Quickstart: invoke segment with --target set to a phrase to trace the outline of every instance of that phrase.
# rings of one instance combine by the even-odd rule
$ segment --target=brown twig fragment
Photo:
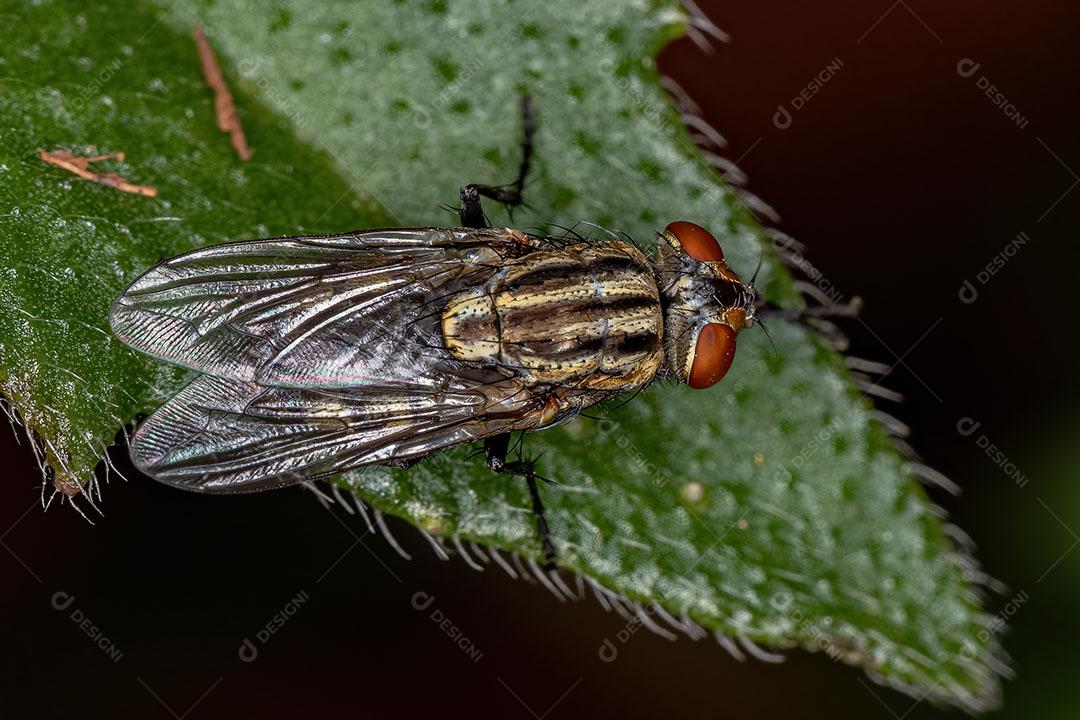
[[[133,184],[115,172],[101,173],[89,169],[90,163],[110,159],[115,159],[122,162],[125,156],[123,152],[110,153],[103,155],[88,157],[77,156],[67,151],[61,150],[56,150],[50,153],[44,150],[39,150],[39,157],[46,162],[66,170],[82,178],[112,187],[122,191],[148,197],[154,197],[157,193],[157,189],[151,186]]]
[[[201,27],[197,26],[193,29],[193,35],[197,45],[205,81],[214,92],[215,110],[218,127],[229,134],[234,148],[241,160],[246,161],[252,157],[252,151],[249,147],[230,91],[224,79],[220,67]]]

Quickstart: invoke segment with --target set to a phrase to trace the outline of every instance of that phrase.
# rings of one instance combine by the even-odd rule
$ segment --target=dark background
[[[1077,138],[1080,15],[1072,2],[944,3],[882,1],[828,4],[702,2],[703,10],[734,39],[708,56],[684,38],[661,53],[660,68],[677,79],[731,144],[724,152],[752,177],[749,187],[783,213],[781,228],[810,246],[809,258],[840,292],[865,298],[863,321],[849,324],[854,354],[897,365],[886,385],[908,396],[902,405],[881,404],[913,426],[918,450],[965,489],[961,497],[936,496],[975,540],[985,569],[1010,587],[991,601],[991,614],[1019,596],[1005,642],[1019,675],[1005,686],[1004,717],[1076,718],[1080,705],[1076,612],[1080,598],[1080,492],[1074,303],[1080,143]],[[401,560],[379,536],[354,541],[364,526],[338,511],[339,524],[306,491],[288,490],[241,498],[207,498],[179,493],[135,475],[107,487],[106,517],[92,526],[64,508],[41,512],[32,452],[0,434],[6,476],[0,486],[0,580],[3,604],[1,717],[223,717],[248,714],[489,715],[512,717],[700,716],[922,718],[943,714],[926,704],[866,682],[861,673],[816,654],[792,653],[785,664],[738,663],[711,641],[672,643],[641,630],[609,665],[599,660],[598,647],[626,625],[591,601],[563,606],[545,592],[494,570],[472,573],[459,561],[439,562],[415,533],[393,525],[414,561]],[[836,57],[843,65],[781,130],[772,119]],[[483,653],[475,667],[428,616],[437,608]],[[1030,239],[985,286],[975,276],[1021,231]],[[69,617],[78,609],[123,653],[115,664]],[[307,599],[265,645],[255,640],[259,629],[301,592]],[[1027,121],[1020,128],[977,87],[985,75]],[[976,443],[982,435],[1029,480],[1021,488]],[[237,655],[245,637],[255,641],[259,657],[246,664]],[[977,284],[979,298],[968,305],[957,296],[965,279]],[[967,57],[981,64],[974,76],[961,77],[956,64]],[[956,431],[961,417],[982,423],[971,437]],[[409,601],[419,591],[435,597],[423,613]],[[63,612],[51,606],[58,591],[75,598]]]

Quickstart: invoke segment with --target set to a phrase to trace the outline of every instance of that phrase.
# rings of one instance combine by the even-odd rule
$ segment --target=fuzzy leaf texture
[[[393,225],[453,225],[440,203],[455,203],[461,184],[509,182],[519,157],[518,97],[527,88],[539,116],[538,158],[516,226],[531,229],[588,220],[625,231],[644,244],[668,221],[690,218],[716,233],[733,267],[748,275],[765,252],[758,284],[769,298],[788,304],[800,301],[755,219],[705,164],[659,86],[651,54],[682,30],[683,12],[674,4],[565,0],[463,3],[250,3],[238,0],[85,4],[56,0],[31,6],[6,2],[7,34],[0,58],[0,388],[40,447],[57,485],[72,492],[89,483],[100,457],[121,426],[177,390],[184,374],[129,350],[108,334],[109,303],[137,274],[161,258],[220,241]],[[925,493],[850,379],[838,355],[797,326],[773,323],[776,353],[760,332],[743,333],[735,366],[723,383],[705,392],[663,384],[617,409],[527,437],[527,452],[542,455],[540,472],[559,483],[542,488],[561,565],[613,593],[727,636],[775,648],[798,647],[826,652],[914,695],[978,712],[998,703],[997,648],[965,570],[972,562],[952,546]],[[338,481],[370,505],[431,533],[539,558],[525,485],[492,474],[463,447],[406,471],[365,470]],[[230,79],[255,158],[242,164],[219,129],[189,30],[204,24]],[[39,150],[86,151],[126,153],[98,168],[158,189],[156,197],[143,197],[80,179],[39,159]],[[500,208],[487,208],[494,224],[511,224]]]

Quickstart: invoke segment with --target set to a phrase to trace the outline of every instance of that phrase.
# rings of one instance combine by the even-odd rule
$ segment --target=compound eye
[[[685,221],[678,221],[668,224],[665,230],[672,234],[679,242],[684,252],[692,258],[699,261],[724,261],[724,254],[718,242],[712,234],[699,225]]]
[[[731,367],[736,352],[736,331],[726,324],[718,323],[709,323],[703,327],[698,336],[687,383],[693,388],[702,389],[712,386],[723,378]]]

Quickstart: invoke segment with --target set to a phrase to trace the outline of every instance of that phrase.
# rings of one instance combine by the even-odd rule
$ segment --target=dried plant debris
[[[248,161],[252,156],[253,152],[248,145],[232,95],[224,78],[214,53],[201,26],[193,28],[193,36],[196,42],[206,83],[214,91],[215,110],[218,127],[229,135],[233,146],[241,160]]]
[[[121,191],[148,197],[156,197],[157,191],[153,186],[135,184],[115,172],[109,172],[103,173],[90,169],[89,164],[105,160],[116,160],[123,163],[125,156],[123,152],[116,152],[86,157],[76,155],[64,150],[55,150],[51,152],[39,149],[39,157],[47,163],[64,169],[82,178],[115,188]],[[94,148],[87,148],[91,153]]]

